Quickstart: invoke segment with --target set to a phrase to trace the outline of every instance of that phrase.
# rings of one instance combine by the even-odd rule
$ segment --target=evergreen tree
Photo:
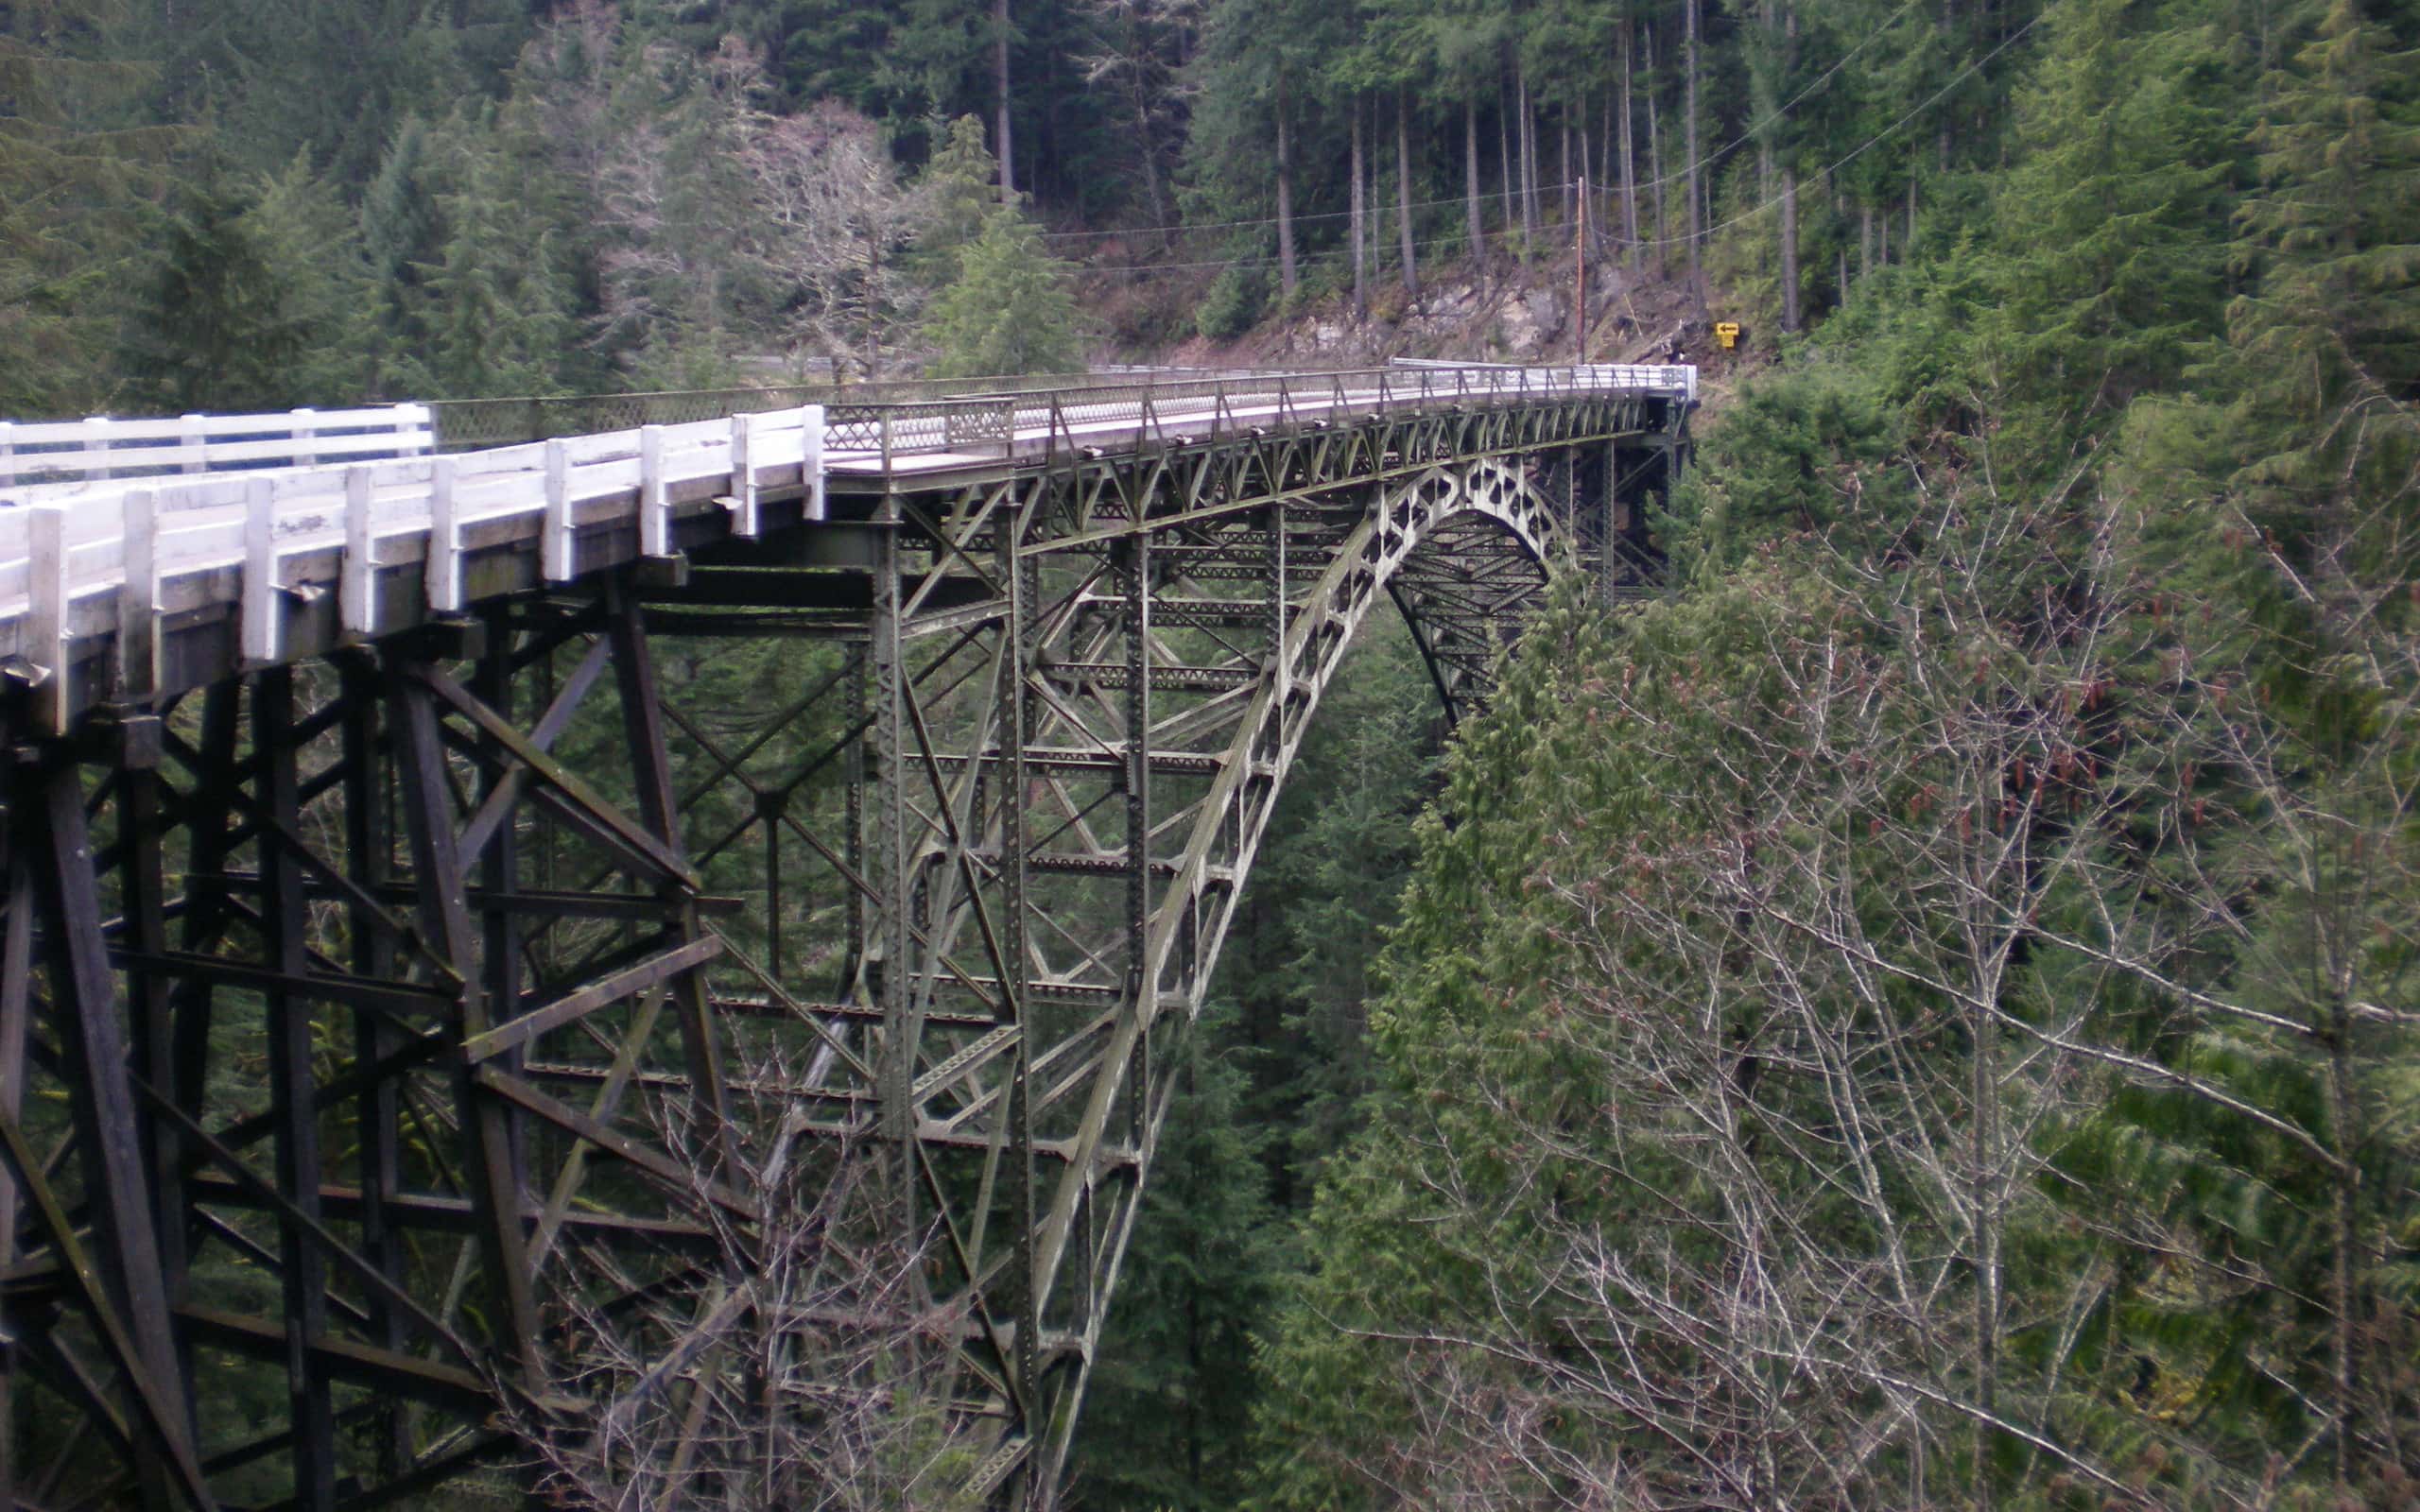
[[[401,369],[405,382],[419,390],[447,397],[507,397],[561,392],[561,376],[577,349],[577,327],[566,233],[559,217],[563,186],[533,144],[496,120],[458,118],[448,123],[439,153],[442,188],[436,198],[445,223],[437,262],[418,268],[424,310],[418,320],[425,343]]]
[[[1251,1345],[1274,1280],[1276,1237],[1261,1166],[1263,1131],[1248,1121],[1245,1076],[1212,1047],[1226,1035],[1220,1015],[1206,1014],[1187,1036],[1178,1087],[1160,1138],[1100,1362],[1090,1385],[1078,1494],[1086,1507],[1205,1512],[1240,1505],[1252,1487],[1248,1435],[1253,1389]]]
[[[2342,486],[2346,465],[2360,458],[2356,489],[2374,490],[2390,481],[2411,458],[2408,447],[2375,448],[2345,412],[2364,400],[2394,404],[2420,400],[2420,52],[2401,48],[2388,28],[2365,17],[2360,0],[2333,0],[2294,67],[2284,71],[2268,116],[2252,134],[2265,185],[2244,202],[2242,261],[2258,271],[2257,282],[2228,309],[2229,327],[2251,387],[2237,418],[2265,452],[2251,481],[2271,495],[2325,495]]]
[[[2228,110],[2243,80],[2221,65],[2226,53],[2200,7],[2143,11],[2129,0],[2057,0],[2044,14],[2050,40],[2018,118],[2026,150],[1997,197],[2006,260],[1994,340],[2006,358],[2006,380],[2044,428],[2013,437],[2019,454],[2082,427],[2105,424],[2134,398],[2175,382],[2196,348],[2219,333],[2224,305],[2226,248],[2211,228],[2224,223],[2227,187],[2238,170]]]
[[[337,408],[366,397],[368,334],[366,278],[348,214],[299,160],[251,195],[216,177],[205,177],[185,190],[160,228],[157,266],[130,322],[125,359],[136,403],[158,413],[272,411],[304,404]]]
[[[1082,327],[1063,266],[1048,254],[1032,224],[1014,209],[1004,207],[989,215],[978,237],[961,250],[958,276],[933,299],[925,332],[938,352],[934,371],[941,376],[1011,375],[1076,371],[1081,365]]]
[[[915,241],[927,276],[940,284],[957,276],[961,252],[980,237],[1000,202],[996,163],[984,145],[984,127],[978,118],[967,114],[951,123],[947,140],[929,163],[918,184],[923,201],[923,223]]]
[[[145,128],[124,110],[149,72],[128,56],[119,27],[128,19],[126,7],[106,1],[36,0],[0,9],[0,416],[14,418],[88,412],[100,408],[113,385],[104,359],[114,348],[111,333],[136,257],[139,197],[154,186],[176,133]]]

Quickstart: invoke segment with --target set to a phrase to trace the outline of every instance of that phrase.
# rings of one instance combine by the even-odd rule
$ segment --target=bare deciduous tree
[[[900,187],[889,152],[874,123],[838,102],[822,101],[791,115],[751,117],[738,158],[753,186],[753,256],[773,281],[785,323],[796,347],[821,352],[837,362],[855,360],[867,377],[879,376],[883,341],[909,317],[914,286],[900,257],[918,229],[924,212],[917,198]]]
[[[2205,674],[2195,652],[2243,629],[2188,617],[2146,572],[2139,519],[2122,506],[2016,507],[1979,486],[1916,535],[1761,570],[1633,623],[1631,641],[1575,694],[1575,719],[1622,735],[1591,750],[1599,808],[1575,808],[1530,878],[1554,965],[1458,1104],[1412,1161],[1460,1305],[1417,1326],[1357,1329],[1395,1362],[1395,1388],[1423,1427],[1363,1454],[1355,1470],[1400,1504],[1653,1508],[1993,1504],[2070,1488],[2100,1505],[2265,1507],[2330,1443],[2342,1495],[2409,1473],[2414,1409],[2409,1313],[2387,1299],[2394,1213],[2411,1211],[2412,1109],[2394,1069],[2411,1046],[2413,772],[2408,737],[2420,664],[2405,616],[2409,531],[2374,518],[2302,568],[2273,547],[2263,561],[2360,708],[2357,737],[2332,755],[2236,677]],[[2285,1445],[2204,1425],[2194,1402],[2249,1373],[2303,1428]],[[2221,1225],[2175,1201],[2180,1181],[2247,1183]],[[2251,1211],[2270,1206],[2302,1212],[2273,1234]]]
[[[736,1083],[758,1091],[742,1126],[765,1132],[730,1170],[676,1118],[664,1119],[666,1138],[698,1177],[682,1207],[714,1229],[713,1253],[700,1257],[687,1284],[631,1298],[608,1252],[566,1245],[556,1263],[566,1267],[572,1323],[559,1386],[584,1408],[564,1420],[531,1416],[520,1425],[535,1454],[539,1488],[563,1503],[624,1511],[710,1506],[858,1512],[905,1507],[950,1512],[964,1504],[962,1486],[979,1449],[946,1410],[956,1315],[923,1295],[918,1248],[898,1237],[884,1162],[817,1141],[773,1091],[795,1080],[769,1052]],[[763,1221],[738,1225],[708,1190],[717,1181],[749,1198]]]

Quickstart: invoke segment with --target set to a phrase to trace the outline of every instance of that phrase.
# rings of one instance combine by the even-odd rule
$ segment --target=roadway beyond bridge
[[[0,713],[9,727],[0,980],[0,1508],[395,1505],[474,1468],[527,1465],[530,1424],[614,1465],[614,1437],[649,1412],[670,1425],[649,1505],[722,1500],[725,1476],[780,1488],[725,1409],[837,1420],[880,1379],[794,1394],[738,1319],[789,1358],[905,1325],[977,1449],[949,1470],[967,1501],[1043,1507],[1055,1491],[1179,1058],[1290,761],[1357,628],[1389,603],[1408,620],[1449,718],[1470,710],[1559,559],[1620,589],[1651,572],[1642,520],[1685,456],[1693,369],[1467,367],[1167,380],[825,405],[449,455],[248,443],[237,472],[128,422],[0,497]],[[881,1194],[874,1226],[786,1195],[807,1171]]]

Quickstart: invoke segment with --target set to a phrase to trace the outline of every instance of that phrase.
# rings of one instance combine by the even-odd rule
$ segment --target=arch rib
[[[1282,648],[1258,684],[1192,829],[1175,876],[1152,913],[1139,992],[1126,1004],[1089,1099],[1076,1153],[1057,1188],[1040,1234],[1037,1281],[1046,1307],[1056,1286],[1115,1103],[1127,1094],[1135,1050],[1165,1016],[1198,1017],[1224,936],[1282,786],[1323,693],[1382,594],[1441,527],[1452,522],[1485,520],[1518,548],[1542,580],[1557,546],[1553,508],[1514,469],[1495,460],[1435,467],[1400,486],[1379,488],[1378,504],[1352,532],[1284,633]],[[1145,1057],[1139,1062],[1158,1073],[1143,1092],[1149,1110],[1132,1190],[1112,1232],[1098,1291],[1112,1291],[1174,1080],[1163,1062]],[[1055,1482],[1083,1387],[1079,1379],[1055,1421],[1045,1482]],[[1098,1307],[1088,1322],[1087,1363],[1101,1321]]]

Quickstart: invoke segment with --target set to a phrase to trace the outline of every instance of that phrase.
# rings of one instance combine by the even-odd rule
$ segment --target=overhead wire
[[[1046,239],[1139,237],[1280,225],[1279,217],[1264,217],[1255,219],[1202,223],[1188,223],[1112,230],[1089,230],[1042,232]],[[1521,196],[1527,191],[1518,188],[1484,192],[1476,197],[1461,195],[1413,202],[1408,206],[1390,202],[1379,214],[1407,210],[1421,210],[1466,203],[1469,199],[1493,200]],[[1350,217],[1352,211],[1304,212],[1288,217],[1296,224],[1315,220]],[[1557,193],[1575,184],[1573,180],[1562,180],[1538,187],[1540,196]]]
[[[1968,63],[1933,94],[1844,156],[1826,165],[1821,175],[1834,174],[1893,136],[2030,33],[2042,20],[2038,15],[2023,25],[1989,51]],[[1179,264],[1134,265],[1121,267],[1087,267],[1088,274],[1148,274],[1231,267],[1269,262],[1267,255]],[[1745,224],[1779,205],[1782,198],[1776,194],[1739,215],[1694,232],[1671,236],[1640,238],[1634,245],[1641,247],[1665,247],[1685,245],[1691,240]],[[1298,254],[1297,263],[1332,261],[1352,256],[1350,248]],[[1415,244],[1415,249],[1463,245],[1463,236],[1451,235]],[[1320,219],[1351,215],[1347,212],[1320,213]],[[1462,202],[1464,196],[1429,203],[1451,204]],[[1381,237],[1378,244],[1382,249],[1393,247],[1392,239]],[[1564,186],[1559,183],[1540,193],[1558,191]],[[1500,198],[1515,189],[1481,198]],[[1811,86],[1796,98],[1801,100],[1816,86]],[[1270,222],[1252,222],[1236,224],[1267,224]],[[1297,216],[1297,221],[1314,217]],[[1136,232],[1116,234],[1144,234]]]
[[[1822,168],[1818,178],[1834,174],[1894,134],[1946,95],[1959,85],[2031,32],[2043,17],[2036,15],[1988,52],[1969,63],[1932,94],[1849,153]],[[1782,203],[1777,194],[1731,219],[1703,228],[1694,235],[1705,236],[1744,224]],[[1684,244],[1692,238],[1687,235],[1640,240],[1639,246],[1665,246]]]
[[[1907,0],[1901,8],[1797,94],[1748,127],[1727,144],[1668,175],[1634,183],[1634,189],[1654,189],[1685,180],[1692,173],[1710,166],[1751,141],[1767,127],[1786,116],[1789,112],[1825,86],[1841,69],[1880,38],[1922,0]]]
[[[1732,141],[1668,175],[1633,182],[1633,190],[1648,190],[1682,181],[1694,171],[1710,166],[1753,139],[1759,132],[1822,89],[1851,61],[1880,38],[1923,0],[1904,0],[1902,7],[1791,98],[1745,129]],[[1078,230],[1041,232],[1047,240],[1075,240],[1160,236],[1187,232],[1249,229],[1279,225],[1282,218],[1272,216],[1219,222],[1187,223],[1105,230]],[[1464,194],[1382,207],[1376,214],[1463,204],[1475,198],[1489,201],[1522,196],[1529,191],[1519,187],[1483,192],[1476,197]],[[1294,223],[1350,217],[1351,210],[1303,213],[1289,217]],[[1539,186],[1537,193],[1543,197],[1579,186],[1580,180],[1565,180]]]

